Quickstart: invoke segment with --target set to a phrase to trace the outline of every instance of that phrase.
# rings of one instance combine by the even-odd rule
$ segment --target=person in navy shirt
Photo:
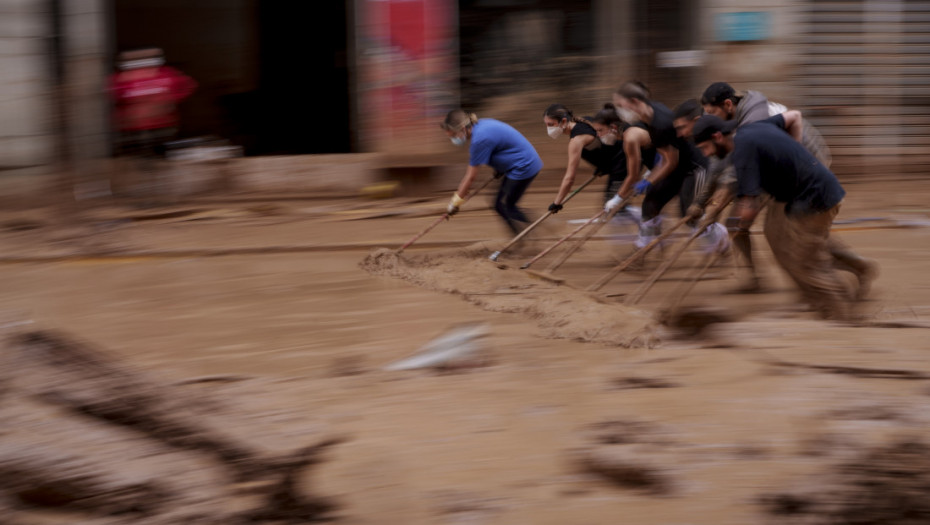
[[[736,173],[739,223],[740,230],[747,232],[761,209],[761,196],[765,193],[773,198],[765,220],[764,233],[777,261],[800,288],[805,299],[825,318],[847,318],[850,314],[850,299],[864,297],[877,273],[877,265],[853,252],[829,233],[846,192],[834,174],[800,143],[803,126],[800,111],[788,111],[764,120],[741,126],[738,133],[733,133],[737,126],[736,120],[724,121],[712,114],[699,117],[693,128],[694,141],[706,156],[714,155],[720,158],[730,155]],[[837,272],[837,268],[853,272],[860,282],[856,292],[847,289]]]
[[[494,169],[496,177],[502,177],[502,181],[495,199],[494,209],[503,219],[513,233],[518,234],[531,222],[523,211],[516,205],[542,168],[543,163],[534,147],[518,130],[503,122],[488,118],[478,119],[475,114],[458,109],[449,112],[441,126],[454,145],[461,146],[469,142],[470,161],[465,175],[447,207],[448,214],[455,214],[464,201],[469,189],[476,177],[480,166],[487,165]]]

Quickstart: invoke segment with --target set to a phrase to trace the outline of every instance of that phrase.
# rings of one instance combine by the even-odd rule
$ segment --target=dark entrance
[[[197,80],[200,89],[181,106],[181,137],[216,135],[243,146],[245,155],[331,153],[344,153],[352,151],[347,55],[347,12],[345,0],[330,2],[262,2],[258,0],[190,0],[180,3],[151,0],[113,0],[113,55],[123,49],[155,45],[164,49],[168,63]]]

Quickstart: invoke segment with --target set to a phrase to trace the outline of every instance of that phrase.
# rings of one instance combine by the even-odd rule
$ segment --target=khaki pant
[[[834,252],[849,253],[839,242],[830,238],[830,229],[839,209],[839,205],[820,213],[798,216],[786,216],[784,202],[772,202],[768,208],[764,232],[777,262],[798,285],[805,299],[825,318],[844,318],[848,316],[852,294],[837,273]]]

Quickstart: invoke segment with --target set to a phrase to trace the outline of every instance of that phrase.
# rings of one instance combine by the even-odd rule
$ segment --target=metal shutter
[[[838,175],[864,173],[880,175],[898,172],[922,172],[930,157],[930,1],[890,0],[807,0],[800,35],[801,48],[797,95],[806,116],[823,133],[834,157],[833,169]]]

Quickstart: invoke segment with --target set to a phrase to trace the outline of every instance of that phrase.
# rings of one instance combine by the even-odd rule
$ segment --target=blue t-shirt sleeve
[[[470,159],[469,164],[472,166],[490,165],[491,156],[493,152],[493,144],[490,140],[482,139],[474,140],[474,136],[470,146]]]

